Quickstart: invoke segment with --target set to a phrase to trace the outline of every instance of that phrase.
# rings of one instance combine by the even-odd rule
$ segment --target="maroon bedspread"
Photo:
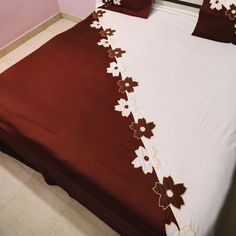
[[[114,108],[120,98],[126,98],[125,93],[120,94],[117,81],[122,78],[112,79],[106,70],[112,60],[107,53],[108,49],[97,45],[101,37],[99,30],[92,29],[90,25],[93,20],[92,15],[70,30],[55,37],[35,52],[0,75],[0,141],[15,153],[15,156],[43,174],[48,183],[59,185],[122,235],[165,235],[165,224],[176,221],[170,209],[164,210],[158,206],[158,197],[154,191],[150,191],[157,179],[154,173],[144,176],[142,171],[135,169],[131,163],[136,157],[135,152],[142,144],[141,140],[133,138],[133,131],[129,127],[133,120],[132,115],[124,119]]]

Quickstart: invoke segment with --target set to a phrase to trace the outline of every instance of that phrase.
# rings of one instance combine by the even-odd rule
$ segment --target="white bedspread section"
[[[140,83],[132,96],[136,101],[139,109],[135,116],[136,120],[144,117],[149,122],[154,121],[157,126],[154,132],[154,136],[151,140],[143,139],[146,148],[154,146],[158,149],[158,158],[161,164],[156,173],[162,183],[162,177],[171,175],[176,183],[184,183],[187,188],[186,192],[183,196],[185,203],[181,210],[171,207],[181,228],[190,225],[198,236],[207,236],[214,225],[229,188],[235,165],[236,155],[236,46],[212,41],[191,36],[197,20],[197,15],[165,7],[158,7],[147,20],[108,11],[100,20],[104,28],[111,28],[116,30],[112,43],[113,48],[122,48],[127,52],[119,61],[123,61],[127,68],[123,76],[131,76]],[[180,235],[192,235],[184,233]]]

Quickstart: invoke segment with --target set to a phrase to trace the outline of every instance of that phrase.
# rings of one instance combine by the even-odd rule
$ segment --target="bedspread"
[[[93,14],[70,30],[55,37],[35,52],[0,75],[0,141],[14,152],[15,156],[43,174],[48,183],[59,185],[116,230],[123,235],[194,235],[205,236],[213,226],[228,190],[235,165],[236,134],[236,83],[235,79],[236,69],[233,61],[236,57],[236,51],[231,46],[192,37],[189,32],[195,21],[195,16],[183,13],[174,13],[167,9],[154,11],[148,20],[127,16],[101,9],[97,9]]]

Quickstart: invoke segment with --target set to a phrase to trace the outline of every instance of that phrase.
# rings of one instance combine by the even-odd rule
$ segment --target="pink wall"
[[[90,14],[95,8],[96,0],[0,0],[0,49],[6,46],[29,31],[36,27],[61,11],[82,18],[84,18]]]
[[[13,41],[38,25],[60,12],[59,6],[57,0],[0,0],[0,49]]]
[[[97,0],[58,0],[60,8],[62,12],[68,13],[72,15],[77,16],[81,18],[85,18],[86,17],[95,9],[96,1]]]

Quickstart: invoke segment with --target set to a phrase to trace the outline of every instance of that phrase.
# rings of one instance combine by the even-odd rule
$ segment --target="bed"
[[[99,8],[86,19],[71,29],[55,37],[39,49],[0,75],[0,135],[1,149],[21,161],[42,173],[47,183],[59,185],[75,198],[122,235],[127,235],[208,236],[212,232],[232,182],[236,158],[236,94],[235,65],[236,51],[234,46],[191,36],[198,17],[192,12],[164,6],[154,6],[149,19],[143,19]]]

